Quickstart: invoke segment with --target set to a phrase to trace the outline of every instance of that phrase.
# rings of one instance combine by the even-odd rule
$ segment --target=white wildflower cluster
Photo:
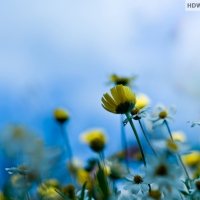
[[[0,143],[3,154],[12,160],[12,165],[4,167],[6,174],[9,178],[4,185],[4,190],[0,195],[0,199],[5,200],[15,200],[22,199],[33,200],[37,199],[50,200],[161,200],[196,200],[200,199],[200,152],[198,146],[194,151],[188,143],[186,137],[182,131],[171,131],[169,123],[174,122],[173,116],[176,112],[175,105],[168,108],[161,105],[157,106],[151,115],[150,112],[150,100],[145,94],[135,95],[128,86],[130,79],[113,75],[111,80],[115,80],[116,86],[111,89],[111,96],[107,93],[102,96],[102,104],[103,108],[111,113],[118,114],[123,114],[127,117],[122,116],[121,131],[122,147],[119,151],[107,158],[104,153],[105,147],[110,145],[103,128],[93,128],[86,131],[80,136],[80,140],[90,148],[94,154],[83,164],[78,158],[74,156],[76,145],[71,146],[66,127],[71,115],[62,109],[56,109],[54,113],[55,124],[59,127],[60,133],[59,137],[63,138],[63,143],[58,147],[45,147],[44,142],[33,134],[23,127],[10,126],[0,134]],[[135,140],[135,144],[131,146],[126,140],[125,128],[129,124]],[[192,122],[192,127],[200,122]],[[114,145],[114,139],[110,138],[110,142]],[[144,142],[149,145],[144,148]],[[139,127],[135,126],[136,122]],[[60,149],[63,150],[61,155]]]
[[[8,156],[18,163],[23,163],[17,167],[14,167],[6,168],[9,174],[18,173],[22,175],[29,175],[29,178],[34,178],[38,181],[47,174],[51,167],[51,162],[52,164],[54,159],[60,155],[60,150],[57,149],[47,148],[44,146],[44,142],[40,139],[34,134],[29,132],[25,127],[19,126],[13,126],[9,125],[0,135],[0,143],[3,151],[6,156]]]

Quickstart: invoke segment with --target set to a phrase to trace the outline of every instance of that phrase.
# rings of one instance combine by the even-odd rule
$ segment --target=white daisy
[[[173,117],[172,119],[172,114],[173,116],[176,112],[176,108],[173,106],[169,107],[168,109],[162,106],[158,106],[155,111],[155,115],[157,116],[151,118],[153,125],[153,129],[162,124],[166,121],[167,122],[174,122]]]
[[[163,186],[168,187],[180,188],[182,185],[181,181],[179,179],[182,173],[182,169],[181,171],[180,168],[173,164],[169,164],[167,160],[164,155],[160,155],[160,156],[156,158],[151,156],[148,156],[148,162],[149,164],[146,169],[145,167],[146,176],[146,180],[149,182],[151,182],[163,187]]]
[[[34,141],[36,138],[37,137],[25,128],[26,127],[20,126],[9,125],[1,132],[0,137],[0,145],[3,150],[8,157],[16,158],[17,157],[20,155],[24,154],[24,152],[28,149],[29,149],[33,148],[33,144],[29,141]]]
[[[128,181],[129,182],[124,182],[125,186],[123,188],[124,190],[128,190],[131,191],[132,194],[138,194],[140,190],[141,191],[145,192],[149,189],[148,184],[150,183],[146,181],[146,177],[141,175],[136,174],[136,175],[127,174],[126,177],[126,178]]]
[[[187,152],[190,148],[189,144],[182,142],[181,142],[177,140],[172,141],[171,138],[166,139],[154,140],[153,139],[152,144],[157,150],[166,151],[172,153],[176,153],[180,154],[187,153]]]

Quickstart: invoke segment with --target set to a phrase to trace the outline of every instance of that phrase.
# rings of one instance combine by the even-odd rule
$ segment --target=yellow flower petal
[[[116,107],[117,105],[116,101],[107,93],[103,95],[106,100]]]

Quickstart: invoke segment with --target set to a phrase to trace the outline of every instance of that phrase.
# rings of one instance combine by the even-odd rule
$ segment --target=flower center
[[[16,128],[14,131],[14,137],[17,138],[21,138],[23,135],[23,130],[20,128]]]
[[[161,198],[161,194],[159,190],[152,190],[150,191],[149,192],[149,197],[153,198],[154,199],[159,200]]]
[[[177,144],[170,140],[167,141],[167,146],[168,148],[173,150],[176,151],[178,150],[178,145]]]
[[[122,80],[117,80],[116,82],[116,86],[117,85],[123,84],[121,85],[126,86],[128,84],[129,80],[127,79],[120,79]]]
[[[91,140],[89,144],[92,150],[96,152],[98,152],[102,151],[105,145],[105,143],[101,140],[97,138],[93,139],[92,142]]]
[[[63,188],[63,193],[69,197],[69,199],[76,199],[75,189],[77,189],[72,185],[70,184],[66,186]]]
[[[17,167],[19,168],[17,169],[22,170],[27,170],[28,168],[28,166],[24,164],[21,165]]]
[[[155,173],[156,175],[163,176],[167,175],[167,169],[165,165],[163,164],[162,164],[158,166]]]
[[[200,189],[200,181],[197,181],[195,184],[196,187],[199,191]]]
[[[117,106],[116,111],[117,114],[124,114],[130,111],[134,108],[135,104],[132,102],[124,102],[126,103],[122,103]]]
[[[135,115],[139,113],[140,109],[136,107],[131,111],[132,116],[133,115]]]
[[[135,175],[133,179],[133,181],[137,184],[139,184],[143,182],[143,178],[139,175]]]
[[[159,114],[159,118],[163,119],[167,117],[167,113],[164,109],[164,111],[161,111]]]

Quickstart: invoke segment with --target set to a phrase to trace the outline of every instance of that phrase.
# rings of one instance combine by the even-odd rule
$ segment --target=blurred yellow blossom
[[[129,85],[130,87],[130,83],[136,79],[136,76],[132,76],[128,78],[129,77],[120,77],[115,74],[111,74],[113,75],[110,75],[110,82],[111,82],[117,85],[120,84],[125,85],[123,86]]]
[[[200,152],[196,151],[193,151],[192,153],[185,155],[182,156],[182,159],[185,164],[191,167],[194,167],[200,164]]]
[[[172,132],[172,136],[173,140],[177,140],[181,142],[183,142],[187,139],[186,138],[185,134],[181,131],[175,131],[177,132]]]
[[[200,167],[199,165],[193,173],[193,178],[195,179],[199,177],[200,171]]]
[[[54,117],[59,123],[63,123],[69,119],[69,113],[65,110],[61,108],[57,108],[59,109],[55,109],[54,113]]]
[[[136,99],[137,101],[135,106],[140,109],[142,109],[144,107],[149,105],[151,101],[150,102],[150,98],[145,94],[141,93],[137,95],[136,94]]]
[[[108,93],[104,94],[101,100],[102,100],[102,106],[108,111],[112,113],[119,114],[124,114],[131,110],[135,107],[136,101],[136,97],[135,95],[130,88],[122,85],[118,85],[110,89],[112,95],[110,96]]]
[[[90,173],[87,171],[83,169],[79,169],[77,173],[77,183],[82,186],[87,180],[86,188],[90,190],[92,190],[94,183],[93,185],[93,181]]]
[[[0,190],[0,200],[6,200],[2,192]]]
[[[59,182],[55,179],[48,179],[46,180],[37,187],[37,191],[40,196],[44,199],[48,200],[49,199],[61,200],[62,198],[55,190],[55,189],[60,190],[61,190],[61,187]]]
[[[18,174],[13,174],[10,178],[11,183],[12,187],[19,189],[20,188],[24,188],[24,177],[22,175]]]
[[[77,199],[76,194],[76,187],[74,185],[70,184],[67,185],[62,188],[62,193],[68,197],[69,197],[70,200],[76,200]]]
[[[104,131],[101,129],[91,129],[81,134],[80,138],[82,142],[88,143],[92,150],[96,151],[94,152],[98,152],[102,151],[105,146],[106,142],[106,139]]]

